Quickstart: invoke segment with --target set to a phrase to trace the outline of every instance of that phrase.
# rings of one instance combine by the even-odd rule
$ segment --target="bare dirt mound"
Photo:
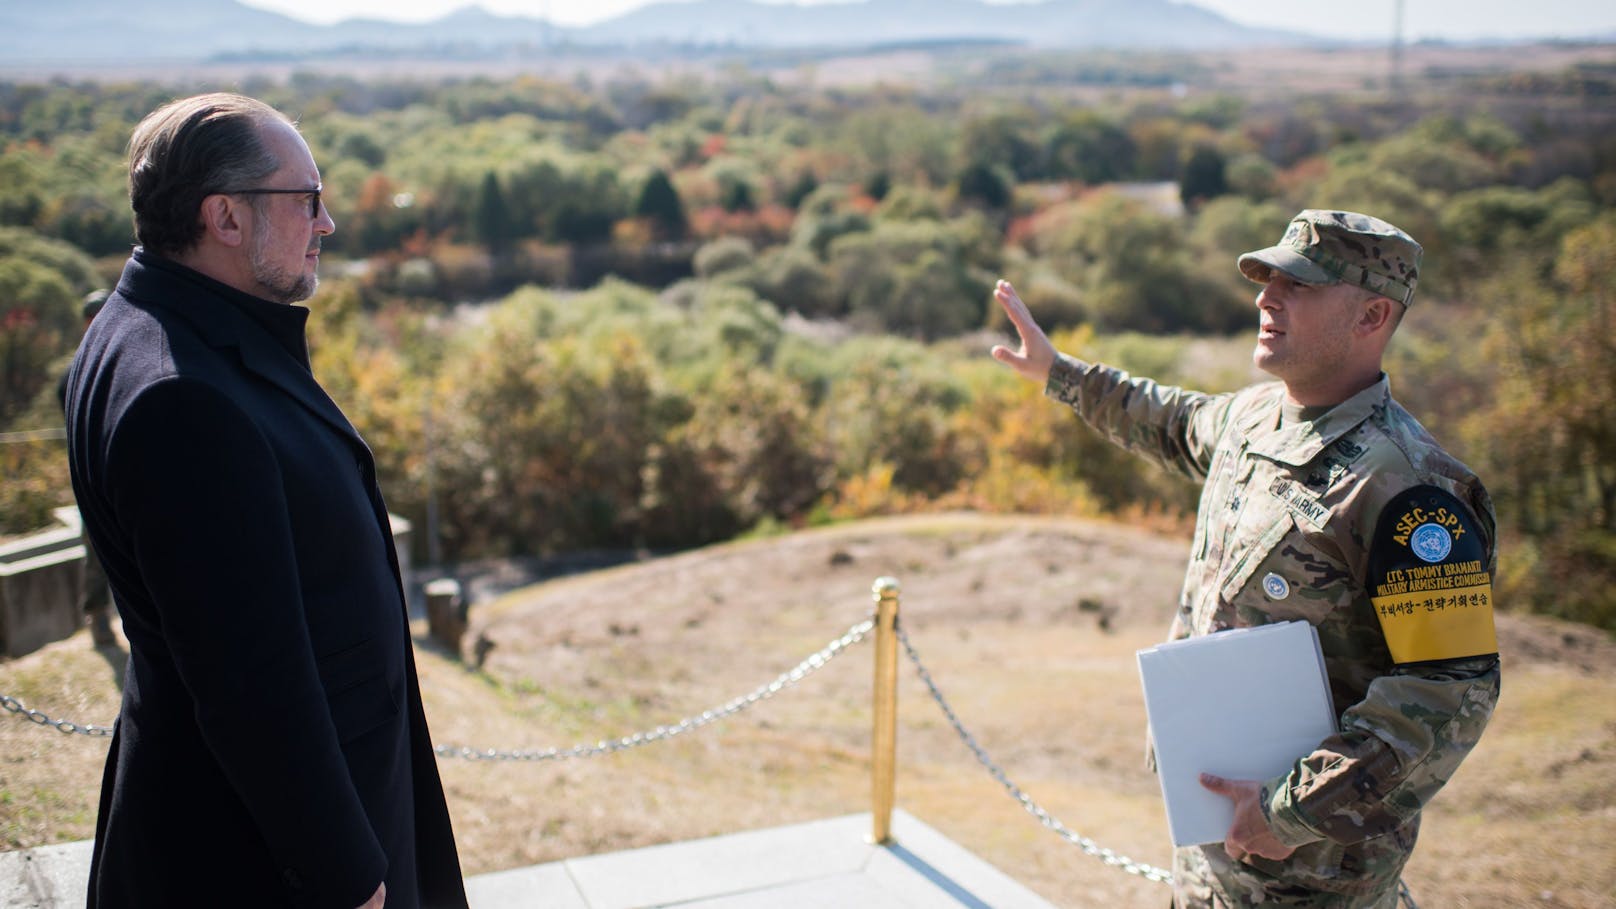
[[[525,675],[544,662],[564,671],[571,652],[630,637],[650,648],[673,645],[685,653],[757,651],[758,636],[797,630],[825,633],[856,620],[869,605],[866,595],[877,576],[899,580],[905,616],[914,627],[958,626],[994,619],[1026,625],[1119,630],[1142,627],[1164,632],[1177,602],[1189,541],[1104,521],[947,513],[879,519],[715,547],[563,579],[517,591],[478,611],[471,631],[496,645],[489,669]],[[1539,616],[1506,614],[1498,616],[1499,643],[1508,663],[1552,665],[1594,674],[1616,673],[1616,640],[1598,629]],[[757,652],[758,665],[775,665],[780,653]]]

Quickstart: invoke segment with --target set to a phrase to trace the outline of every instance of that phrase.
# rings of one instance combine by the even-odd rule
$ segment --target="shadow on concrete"
[[[989,903],[985,902],[961,886],[943,872],[900,844],[894,842],[886,845],[887,851],[936,886],[943,893],[968,909],[994,909]]]

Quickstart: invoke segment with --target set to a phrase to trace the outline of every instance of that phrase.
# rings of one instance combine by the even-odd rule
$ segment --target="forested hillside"
[[[1505,537],[1500,588],[1511,604],[1616,628],[1616,105],[1616,65],[1585,64],[1550,72],[1425,72],[1392,93],[1374,83],[1313,93],[1305,84],[1249,95],[1183,90],[1204,63],[1193,58],[1002,55],[986,50],[967,76],[899,86],[834,88],[769,80],[738,67],[710,78],[368,80],[309,74],[223,86],[51,82],[0,84],[0,434],[60,426],[54,385],[77,339],[80,296],[113,281],[132,241],[121,158],[132,124],[164,100],[202,88],[237,87],[297,116],[321,166],[337,233],[328,239],[311,321],[316,371],[374,448],[390,505],[425,529],[430,502],[444,560],[601,547],[682,548],[753,532],[863,515],[946,508],[1078,514],[1173,526],[1193,512],[1194,487],[1122,456],[985,356],[1002,325],[989,305],[992,281],[1009,276],[1065,349],[1170,381],[1215,391],[1248,383],[1254,289],[1232,267],[1237,253],[1273,243],[1295,210],[1328,206],[1373,212],[1408,229],[1427,249],[1420,290],[1388,365],[1396,395],[1490,484]],[[71,498],[59,440],[1,443],[0,535],[30,531]]]

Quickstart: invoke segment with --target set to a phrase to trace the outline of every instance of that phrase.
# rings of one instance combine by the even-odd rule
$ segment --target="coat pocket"
[[[394,719],[399,714],[399,701],[377,641],[370,639],[318,658],[317,665],[339,742],[346,743]]]

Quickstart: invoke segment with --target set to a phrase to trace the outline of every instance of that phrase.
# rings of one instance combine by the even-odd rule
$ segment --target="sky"
[[[1600,0],[1404,0],[1404,37],[1407,41],[1541,38],[1616,34],[1616,3]],[[322,24],[358,17],[418,22],[434,19],[458,8],[475,4],[495,13],[527,15],[571,26],[592,24],[642,6],[651,0],[240,0],[247,4]],[[1291,0],[1195,0],[1196,4],[1240,23],[1353,39],[1385,39],[1391,36],[1397,0],[1358,0],[1326,3]],[[784,0],[803,3],[835,2],[839,0]],[[991,2],[1026,2],[1022,0],[987,0]]]

